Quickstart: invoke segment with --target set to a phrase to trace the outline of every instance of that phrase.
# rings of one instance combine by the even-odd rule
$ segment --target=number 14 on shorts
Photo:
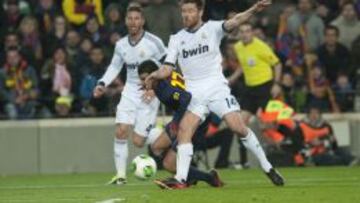
[[[230,108],[233,106],[237,106],[238,104],[235,98],[233,97],[228,97],[226,98],[225,99],[225,100],[229,109]]]

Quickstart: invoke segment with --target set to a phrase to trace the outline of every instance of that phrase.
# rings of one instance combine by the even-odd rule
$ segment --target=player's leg
[[[218,171],[212,170],[207,173],[200,170],[196,168],[191,166],[189,169],[189,171],[187,183],[189,185],[193,185],[197,183],[197,181],[203,181],[214,187],[222,187],[224,184],[221,180],[217,172]],[[172,149],[169,149],[163,161],[163,165],[166,170],[172,173],[176,173],[176,153],[174,149],[177,145],[173,145]],[[156,180],[155,183],[159,185],[161,187],[165,187],[162,181]],[[176,184],[176,180],[174,183]]]
[[[177,151],[178,155],[177,164],[177,168],[176,172],[175,179],[180,182],[186,182],[190,165],[193,153],[192,137],[194,134],[200,122],[201,118],[197,115],[189,111],[187,111],[183,117],[180,123],[177,137],[178,141]]]
[[[241,106],[241,112],[240,112],[244,122],[247,126],[250,122],[250,120],[256,111],[258,107],[257,103],[257,99],[258,98],[254,97],[253,92],[251,88],[247,87],[245,89],[240,102]],[[242,168],[248,168],[249,166],[248,159],[247,150],[240,138],[241,137],[238,137],[240,161]]]
[[[154,98],[149,104],[142,102],[139,106],[136,111],[135,123],[134,128],[134,132],[132,135],[132,140],[134,145],[140,148],[144,146],[145,142],[150,134],[150,132],[154,127],[156,123],[158,109],[160,104],[158,99]]]
[[[235,98],[231,95],[228,86],[219,87],[218,94],[213,94],[212,99],[213,101],[209,103],[209,109],[220,117],[224,119],[230,129],[240,137],[242,141],[246,148],[252,152],[256,157],[260,163],[261,167],[268,176],[271,175],[271,179],[275,185],[283,185],[283,180],[281,176],[275,171],[270,163],[267,159],[266,155],[253,131],[245,124],[240,114],[240,107]]]
[[[128,153],[128,135],[131,129],[131,125],[120,123],[116,125],[116,135],[114,141],[114,158],[116,170],[116,176],[108,183],[113,184],[122,184],[126,183],[126,172]]]
[[[128,138],[131,131],[131,128],[135,121],[135,111],[136,107],[132,101],[129,98],[123,97],[117,107],[116,116],[116,130],[114,142],[114,158],[116,170],[116,174],[108,184],[122,184],[126,183],[126,173],[128,153]]]
[[[248,157],[246,148],[240,138],[241,137],[238,137],[239,149],[240,159],[240,163],[243,169],[244,168],[249,168]],[[241,116],[246,124],[249,124],[250,122],[250,120],[253,115],[251,112],[244,109],[242,109],[240,113],[241,113]],[[251,103],[250,99],[249,98],[249,103]],[[244,108],[244,106],[242,106],[240,107]]]
[[[155,181],[156,184],[165,189],[182,189],[188,187],[187,180],[191,161],[193,153],[193,146],[191,142],[192,137],[196,129],[200,122],[200,117],[189,111],[187,111],[183,117],[180,123],[177,137],[179,144],[177,147],[176,171],[175,177],[163,180],[159,180]]]
[[[231,112],[224,115],[224,119],[227,124],[229,127],[231,129],[240,137],[242,142],[246,148],[252,152],[255,155],[259,162],[261,167],[275,185],[283,185],[284,181],[280,174],[276,171],[268,160],[265,153],[258,140],[255,134],[251,129],[246,126],[239,112]]]

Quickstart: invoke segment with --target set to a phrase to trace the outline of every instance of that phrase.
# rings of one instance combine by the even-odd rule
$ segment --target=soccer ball
[[[143,154],[141,154],[134,158],[131,164],[131,170],[133,174],[134,172],[135,177],[140,178],[138,179],[144,180],[148,179],[154,176],[157,170],[157,166],[155,161],[154,160],[154,159],[147,155]]]

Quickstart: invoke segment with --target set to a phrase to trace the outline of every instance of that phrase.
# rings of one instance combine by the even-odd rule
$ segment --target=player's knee
[[[232,131],[240,137],[245,137],[247,134],[247,129],[248,129],[246,125],[242,122],[240,122],[237,124],[232,126],[231,129]]]
[[[128,130],[125,126],[121,126],[121,125],[117,127],[116,132],[116,138],[119,139],[127,139],[128,135],[127,136]]]
[[[237,112],[233,112],[225,116],[225,120],[229,128],[236,134],[241,137],[245,137],[247,134],[247,126],[244,121],[240,114],[237,113]]]
[[[246,125],[241,126],[237,127],[237,129],[233,131],[240,137],[246,137],[248,133],[248,131],[247,133],[248,129]]]

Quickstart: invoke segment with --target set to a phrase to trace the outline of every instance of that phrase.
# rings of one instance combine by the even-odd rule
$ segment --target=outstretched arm
[[[164,64],[161,68],[156,71],[152,73],[145,79],[145,83],[146,89],[151,89],[153,81],[155,80],[159,80],[168,78],[170,76],[173,69],[173,67],[169,65]]]
[[[225,30],[230,31],[234,29],[240,25],[241,24],[247,21],[254,13],[262,11],[262,10],[270,5],[271,5],[271,0],[261,0],[259,1],[251,7],[245,11],[237,14],[235,16],[228,20],[224,22],[224,26]]]

